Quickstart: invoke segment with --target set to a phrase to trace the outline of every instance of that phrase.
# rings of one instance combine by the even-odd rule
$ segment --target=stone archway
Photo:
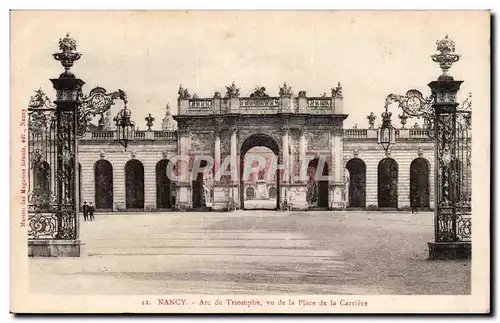
[[[410,168],[410,202],[411,206],[424,207],[429,207],[430,188],[429,183],[429,162],[425,158],[419,157],[412,161]]]
[[[126,163],[125,170],[126,199],[126,209],[144,209],[144,166],[140,161],[135,159],[131,159]]]
[[[320,162],[320,158],[315,158],[309,162],[307,170],[308,179],[307,188],[307,201],[310,208],[328,208],[328,196],[329,190],[328,188],[329,184],[329,180],[320,177],[327,177],[329,172],[328,164],[324,160]]]
[[[212,210],[232,210],[244,208],[245,193],[241,180],[241,171],[244,154],[253,147],[264,146],[271,150],[279,167],[276,178],[271,184],[276,187],[276,209],[295,210],[307,210],[305,174],[301,171],[308,166],[296,168],[297,160],[303,160],[306,165],[305,156],[309,154],[326,154],[329,159],[329,187],[323,191],[328,193],[327,207],[344,208],[344,185],[342,179],[343,131],[343,121],[348,117],[343,111],[343,101],[342,88],[340,84],[331,91],[331,95],[310,96],[303,90],[294,92],[285,82],[275,95],[265,95],[263,87],[246,97],[234,83],[226,87],[225,93],[217,92],[205,97],[189,93],[188,89],[180,86],[178,93],[178,114],[174,117],[178,126],[178,155],[191,157],[198,155],[207,155],[213,157],[214,164],[213,171],[217,175],[211,186],[213,191]],[[196,194],[189,176],[181,175],[176,183],[177,191],[177,209],[192,209],[192,195]],[[256,188],[257,197],[266,188],[262,185]],[[188,174],[183,165],[182,174]],[[262,174],[256,177],[263,181]],[[294,173],[285,170],[292,169]]]
[[[156,165],[156,205],[157,209],[167,209],[172,207],[172,187],[171,182],[167,174],[167,167],[170,161],[167,159],[161,159]]]
[[[366,207],[366,166],[364,161],[358,158],[352,158],[346,163],[346,168],[349,172],[349,190],[348,194],[349,198],[349,207],[355,207],[359,208]]]
[[[280,151],[278,143],[271,136],[264,134],[252,134],[243,141],[240,151],[239,174],[240,185],[239,189],[240,203],[240,208],[244,210],[245,197],[243,169],[244,171],[244,161],[246,153],[252,148],[260,146],[265,147],[271,150],[275,155],[277,160],[277,164],[280,164],[281,157],[280,156]],[[281,177],[280,171],[276,171],[276,209],[279,210],[280,208],[280,199]]]
[[[387,157],[380,161],[378,165],[378,207],[385,208],[398,208],[398,164],[394,159]]]
[[[113,168],[111,163],[105,159],[101,159],[96,162],[94,166],[94,173],[95,195],[95,209],[106,209],[113,210]]]

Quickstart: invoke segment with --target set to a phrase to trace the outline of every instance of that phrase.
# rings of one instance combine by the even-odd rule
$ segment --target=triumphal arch
[[[263,87],[258,87],[246,97],[240,95],[240,90],[234,82],[226,88],[226,93],[215,92],[212,97],[200,97],[179,86],[178,113],[175,117],[178,123],[178,156],[190,156],[192,162],[178,163],[179,175],[176,182],[177,196],[177,207],[181,209],[203,208],[209,203],[213,210],[244,209],[245,197],[243,186],[243,161],[246,153],[255,146],[267,147],[275,155],[278,167],[275,176],[276,186],[276,209],[286,209],[307,210],[313,206],[307,196],[309,184],[313,181],[316,196],[314,207],[329,209],[343,208],[345,199],[343,172],[343,122],[347,116],[343,111],[343,97],[340,82],[329,94],[313,97],[307,96],[306,91],[299,91],[296,95],[285,82],[279,89],[279,96],[270,96]],[[214,159],[207,172],[194,174],[189,171],[195,163],[196,156],[209,156]],[[320,177],[316,177],[307,170],[307,176],[301,176],[305,162],[307,167],[321,165]],[[217,171],[221,171],[222,177],[216,178]],[[227,168],[227,164],[237,166]]]

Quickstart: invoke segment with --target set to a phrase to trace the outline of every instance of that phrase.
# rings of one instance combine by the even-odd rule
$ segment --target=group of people
[[[91,201],[89,205],[88,206],[86,201],[85,203],[84,201],[82,209],[83,213],[84,221],[93,221],[94,219],[94,213],[95,209]]]

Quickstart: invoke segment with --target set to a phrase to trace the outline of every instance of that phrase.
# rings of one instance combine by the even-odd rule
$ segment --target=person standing
[[[414,213],[418,213],[417,204],[417,197],[413,197],[412,201],[411,210],[412,214]]]
[[[83,213],[84,221],[87,221],[88,219],[88,206],[86,200],[83,204],[82,209]]]
[[[94,221],[94,213],[95,209],[93,205],[92,206],[92,202],[90,202],[90,204],[88,208],[89,215],[90,221]]]

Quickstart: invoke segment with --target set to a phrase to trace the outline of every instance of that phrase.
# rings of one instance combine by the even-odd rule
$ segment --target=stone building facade
[[[247,97],[240,97],[238,88],[233,82],[223,98],[217,91],[211,98],[199,98],[196,94],[190,95],[187,89],[179,88],[178,115],[172,116],[168,107],[161,124],[161,130],[136,131],[134,139],[126,150],[116,142],[116,132],[104,123],[98,129],[90,129],[78,144],[80,167],[81,201],[93,202],[97,210],[110,211],[139,210],[178,210],[211,208],[218,210],[244,208],[245,200],[276,198],[276,208],[305,210],[313,208],[328,209],[370,208],[395,209],[408,207],[418,199],[422,207],[434,208],[434,143],[419,126],[398,129],[396,144],[387,154],[377,143],[377,131],[371,118],[369,127],[362,129],[344,129],[343,122],[347,116],[343,110],[343,98],[340,84],[333,89],[330,96],[307,97],[305,90],[295,95],[286,83],[279,90],[279,96],[270,97],[259,87]],[[180,175],[175,182],[166,177],[167,167],[177,169],[193,167],[192,163],[169,165],[171,160],[180,155],[208,155],[214,159],[214,169],[195,178]],[[240,179],[246,156],[252,154],[264,156],[267,170],[272,163],[291,165],[292,173],[277,172],[271,179],[257,174],[244,182]],[[307,174],[324,160],[323,179],[294,179],[301,171],[295,166],[308,155]],[[236,181],[227,176],[220,181],[214,180],[214,174],[223,164],[225,159],[238,166],[239,177]]]

